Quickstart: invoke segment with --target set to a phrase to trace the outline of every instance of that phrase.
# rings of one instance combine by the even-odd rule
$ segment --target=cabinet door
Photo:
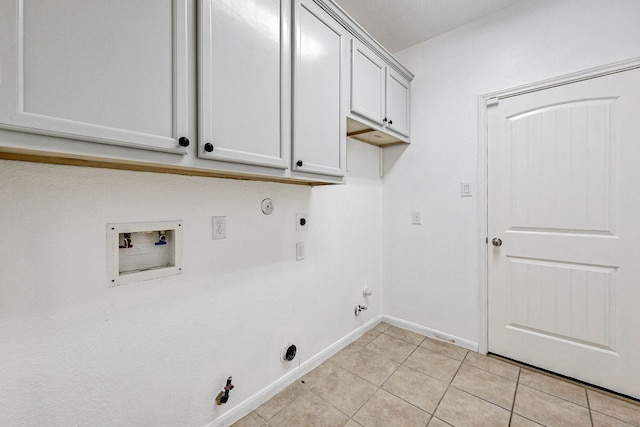
[[[186,0],[159,2],[155,0],[59,0],[39,1],[3,0],[0,4],[0,108],[0,127],[8,129],[173,153],[186,153],[186,148],[179,145],[179,138],[187,135],[187,21]],[[54,152],[56,140],[52,140],[51,147]]]
[[[283,157],[283,140],[288,140],[282,125],[283,107],[282,87],[286,70],[289,66],[286,21],[280,18],[288,16],[286,0],[238,0],[228,1],[202,0],[200,9],[199,54],[199,142],[198,153],[201,158],[286,169],[287,165]]]
[[[378,56],[360,42],[355,39],[352,40],[351,73],[351,109],[352,113],[359,115],[376,123],[382,125],[385,114],[385,65]]]
[[[344,149],[346,141],[346,123],[344,107],[345,96],[343,84],[345,68],[348,58],[344,57],[345,52],[346,30],[311,0],[303,1],[297,9],[296,24],[296,58],[294,72],[293,135],[293,170],[336,176],[344,176]]]
[[[407,137],[410,137],[410,83],[402,76],[388,68],[387,67],[386,88],[386,109],[387,127],[391,130]]]

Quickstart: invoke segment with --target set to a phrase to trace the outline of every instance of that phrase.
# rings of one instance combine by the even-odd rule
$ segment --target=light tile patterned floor
[[[636,402],[615,397],[608,394],[493,358],[479,355],[448,343],[438,341],[382,323],[232,426],[237,427],[385,427],[504,426],[525,427],[536,426],[563,427],[570,426],[619,427],[640,426],[640,405]]]

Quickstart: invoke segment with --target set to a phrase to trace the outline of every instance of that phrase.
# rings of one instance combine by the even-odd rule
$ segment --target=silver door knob
[[[498,247],[502,245],[502,240],[499,238],[494,238],[492,239],[492,243],[494,246],[498,246]]]

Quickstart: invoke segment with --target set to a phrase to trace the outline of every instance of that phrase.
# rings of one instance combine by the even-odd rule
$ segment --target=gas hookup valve
[[[229,391],[233,389],[234,387],[235,386],[231,383],[232,379],[232,375],[227,378],[226,384],[223,390],[219,392],[216,398],[216,404],[219,405],[223,404],[228,402],[229,397]]]
[[[367,307],[362,305],[357,305],[355,308],[354,312],[355,316],[359,316],[361,312],[367,310]]]

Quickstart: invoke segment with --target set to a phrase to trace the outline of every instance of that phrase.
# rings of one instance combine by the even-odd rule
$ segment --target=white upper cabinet
[[[342,177],[344,173],[346,134],[344,78],[348,63],[345,46],[348,42],[347,31],[312,0],[303,0],[297,5],[296,18],[294,77],[293,128],[293,171],[306,172]]]
[[[351,109],[352,117],[359,119],[364,119],[367,124],[374,125],[374,130],[390,133],[401,137],[407,143],[410,135],[410,80],[393,69],[383,58],[380,54],[371,50],[361,42],[354,38],[352,42],[351,71]],[[358,134],[363,135],[359,130]]]
[[[0,128],[170,153],[186,154],[188,133],[186,0],[159,2],[155,0],[66,0],[44,1],[3,0],[0,5]],[[50,141],[53,152],[61,139]]]
[[[409,82],[412,76],[332,0],[0,0],[0,158],[173,173],[315,184],[344,182],[347,136],[381,145],[409,139]]]
[[[379,57],[361,43],[354,39],[352,43],[351,104],[351,111],[380,125],[384,125],[385,109],[385,77],[386,67],[383,61]]]
[[[387,67],[386,78],[386,111],[385,118],[387,118],[386,126],[390,129],[406,137],[410,137],[410,84],[408,80],[403,77],[398,73]]]
[[[289,105],[282,95],[284,87],[290,85],[290,47],[286,17],[290,14],[290,0],[235,0],[231,1],[201,0],[199,14],[199,67],[198,154],[200,158],[283,169],[288,169],[283,150],[290,141],[286,127]]]

